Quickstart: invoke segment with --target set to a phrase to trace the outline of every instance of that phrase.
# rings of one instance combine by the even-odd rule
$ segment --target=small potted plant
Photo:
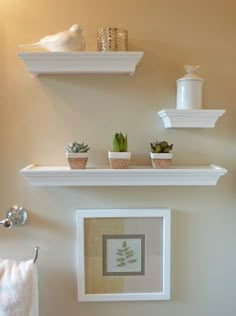
[[[169,166],[170,166],[173,154],[169,151],[171,151],[173,147],[173,144],[169,145],[168,142],[164,141],[160,142],[156,141],[157,142],[150,143],[151,147],[150,158],[151,156],[153,168],[163,168],[161,169],[169,168]]]
[[[70,166],[71,169],[85,169],[87,164],[88,156],[89,146],[83,142],[74,142],[66,146],[65,150],[66,152],[66,157]]]
[[[112,151],[108,151],[108,157],[110,162],[111,168],[116,169],[124,169],[128,168],[130,157],[131,159],[131,154],[128,150],[128,144],[127,135],[128,134],[124,135],[120,132],[121,133],[117,133],[113,136],[112,145]]]

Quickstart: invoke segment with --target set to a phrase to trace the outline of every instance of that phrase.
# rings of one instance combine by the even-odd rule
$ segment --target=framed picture
[[[77,239],[78,301],[116,301],[149,300],[165,300],[170,299],[170,223],[171,211],[168,209],[106,209],[102,210],[77,210]]]

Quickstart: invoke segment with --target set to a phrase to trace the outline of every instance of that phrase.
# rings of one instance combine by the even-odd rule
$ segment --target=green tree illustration
[[[127,265],[130,264],[137,262],[138,261],[134,258],[134,251],[130,248],[125,240],[124,240],[121,246],[121,248],[118,248],[116,252],[117,258],[116,257],[117,265],[115,266],[119,267],[122,267]]]

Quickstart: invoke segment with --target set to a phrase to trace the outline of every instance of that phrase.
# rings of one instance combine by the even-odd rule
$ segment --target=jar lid
[[[193,80],[204,81],[204,79],[199,77],[200,76],[197,76],[195,72],[200,68],[200,65],[195,66],[191,65],[186,65],[185,64],[184,69],[186,73],[184,76],[184,77],[177,79],[177,81],[184,80]]]

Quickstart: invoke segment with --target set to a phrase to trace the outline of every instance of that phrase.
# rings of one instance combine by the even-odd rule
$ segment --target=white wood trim
[[[17,54],[21,58],[29,72],[35,75],[48,74],[126,74],[133,75],[136,69],[136,67],[142,59],[144,53],[132,51],[128,52],[90,52],[87,51],[83,52],[21,52]]]
[[[161,293],[129,293],[123,294],[125,293],[117,294],[81,294],[78,298],[78,300],[82,302],[95,301],[141,301],[162,300],[169,300],[170,296],[165,294],[164,292],[159,292]]]
[[[78,279],[77,281],[79,285],[78,288],[78,295],[79,297],[84,295],[85,291],[85,273],[84,275],[85,267],[85,262],[84,249],[84,245],[82,241],[84,240],[84,221],[82,217],[80,216],[78,216],[76,217],[77,221],[77,279],[79,275],[80,276],[80,280]]]
[[[31,165],[21,170],[20,172],[29,182],[33,186],[171,186],[169,185],[176,186],[205,186],[216,185],[220,177],[227,173],[227,170],[221,167],[212,164],[208,166],[172,166],[167,169],[154,169],[151,167],[137,167],[125,169],[112,169],[107,167],[103,168],[71,169],[69,167],[45,166],[37,166]]]
[[[118,209],[84,210],[77,210],[76,214],[77,222],[77,269],[78,299],[80,301],[135,301],[158,300],[166,300],[170,299],[170,292],[171,248],[171,210],[167,208],[161,208],[159,209]],[[163,292],[151,293],[130,293],[108,294],[86,294],[85,281],[84,245],[84,219],[89,218],[141,218],[139,217],[148,218],[159,217],[163,218]]]
[[[163,277],[164,275],[163,282],[163,294],[165,298],[166,299],[170,299],[170,295],[171,273],[171,226],[171,213],[169,209],[163,217],[163,245]]]
[[[137,218],[142,217],[163,217],[168,215],[169,214],[170,216],[170,210],[167,208],[161,208],[155,209],[149,208],[145,209],[141,208],[143,209],[101,209],[89,210],[91,209],[79,210],[77,212],[77,217],[82,218],[105,218],[110,217],[108,218],[133,217]]]
[[[158,114],[163,121],[165,128],[214,128],[217,121],[225,112],[225,110],[185,110],[169,109],[165,109],[160,111],[159,110]]]

